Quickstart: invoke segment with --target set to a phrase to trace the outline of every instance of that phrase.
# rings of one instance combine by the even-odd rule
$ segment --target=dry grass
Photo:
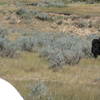
[[[34,84],[37,80],[41,80],[45,82],[49,88],[50,90],[55,99],[53,100],[67,100],[65,99],[72,100],[77,100],[78,97],[79,98],[83,97],[83,99],[81,100],[99,100],[93,98],[98,98],[100,85],[99,86],[100,73],[100,69],[99,65],[100,65],[99,59],[95,60],[96,59],[84,59],[77,65],[73,66],[69,66],[67,65],[62,69],[57,72],[53,72],[52,70],[48,69],[48,64],[45,59],[41,58],[39,58],[38,54],[34,53],[30,53],[24,52],[21,57],[12,59],[6,58],[0,58],[0,76],[8,80],[18,88],[18,89],[25,98],[25,100],[32,100],[31,96],[29,96],[31,89],[34,85]],[[53,95],[54,94],[55,92],[55,95]],[[76,96],[77,94],[77,97]],[[64,99],[61,99],[62,98]]]
[[[99,11],[100,7],[100,4],[91,4],[93,5],[89,4],[74,4],[76,5],[72,4],[68,4],[70,5],[67,5],[67,7],[60,8],[56,8],[52,7],[54,8],[51,7],[47,9],[48,8],[43,8],[43,10],[49,12],[53,12],[58,13],[56,12],[61,13],[68,13],[82,15],[82,16],[85,15],[89,15],[96,16],[100,16],[100,9]]]

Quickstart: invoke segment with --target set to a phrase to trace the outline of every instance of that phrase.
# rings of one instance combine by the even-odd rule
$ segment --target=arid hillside
[[[26,100],[99,100],[100,96],[100,56],[95,60],[91,51],[92,43],[91,43],[94,38],[98,39],[100,36],[100,3],[92,3],[94,4],[83,2],[72,2],[66,3],[61,1],[57,1],[33,0],[0,0],[0,77],[4,78],[13,84],[18,90],[24,98]]]

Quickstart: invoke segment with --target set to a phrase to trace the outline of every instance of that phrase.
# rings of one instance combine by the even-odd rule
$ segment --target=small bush
[[[27,4],[27,5],[36,6],[39,4],[36,2],[31,3]]]
[[[32,89],[32,93],[34,97],[35,96],[42,95],[40,96],[45,95],[46,95],[48,91],[48,89],[46,85],[43,83],[45,82],[39,81],[37,82],[36,83]]]
[[[65,7],[64,2],[60,1],[49,1],[45,0],[47,1],[41,1],[33,3],[28,4],[28,5],[41,7],[64,7],[64,5]]]
[[[22,37],[17,40],[16,41],[17,46],[19,50],[24,51],[30,51],[31,52],[34,45],[31,41],[31,38],[29,37]]]
[[[53,20],[51,16],[46,13],[41,12],[42,13],[38,13],[36,16],[36,18],[44,21],[44,20],[48,21],[52,21]]]
[[[86,35],[86,39],[92,42],[93,39],[97,39],[100,38],[100,34],[91,34],[87,36]]]
[[[32,15],[34,15],[34,16],[38,14],[39,13],[41,13],[39,11],[35,10],[31,10]]]
[[[50,2],[52,1],[48,2],[48,7],[64,7],[65,6],[63,2],[57,1],[52,2],[54,1]]]
[[[37,5],[39,7],[48,7],[48,3],[46,2],[38,2]]]
[[[74,22],[74,24],[73,25],[79,28],[88,28],[92,27],[92,23],[87,21],[77,21],[79,22]]]
[[[33,15],[32,14],[30,10],[23,8],[19,9],[17,12],[16,10],[16,14],[22,18],[29,19],[31,19]]]
[[[49,62],[51,67],[57,67],[61,66],[60,67],[66,64],[71,64],[69,65],[77,64],[80,60],[81,58],[86,57],[90,57],[91,55],[91,42],[87,41],[89,40],[81,39],[79,36],[72,34],[63,35],[65,34],[59,34],[61,35],[54,36],[53,41],[48,40],[50,41],[48,41],[48,45],[43,46],[45,47],[42,46],[42,49],[39,50],[40,55],[46,57]]]
[[[5,57],[15,57],[17,54],[17,49],[15,47],[17,46],[13,43],[15,42],[12,42],[6,39],[2,38],[0,38],[0,56]]]
[[[0,37],[4,38],[7,34],[8,35],[7,29],[5,28],[0,27]]]
[[[33,16],[35,16],[35,18],[45,21],[44,20],[50,21],[54,19],[47,13],[42,12],[35,10],[31,10],[23,8],[21,9],[20,9],[15,13],[22,18],[27,19],[32,19]]]
[[[20,9],[15,13],[18,15],[23,15],[27,13],[29,13],[29,11],[27,9],[23,8],[21,9]]]
[[[48,88],[44,81],[40,81],[40,80],[36,82],[32,88],[32,92],[31,95],[33,99],[38,100],[42,100],[40,99],[47,100],[54,100],[51,94],[51,93]]]
[[[78,52],[78,53],[81,57],[82,58],[89,57],[93,56],[91,54],[91,48],[92,44],[91,46],[91,41],[90,41],[86,39],[81,39],[78,43],[74,45],[71,49]]]

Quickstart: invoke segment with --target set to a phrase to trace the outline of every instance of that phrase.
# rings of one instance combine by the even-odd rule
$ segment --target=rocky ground
[[[16,31],[20,30],[24,31],[22,30],[30,30],[30,31],[34,29],[42,32],[61,32],[70,33],[68,32],[72,33],[84,36],[84,35],[95,34],[99,34],[100,32],[100,17],[98,16],[85,16],[83,17],[78,15],[72,14],[66,15],[62,14],[41,12],[40,11],[40,15],[33,14],[32,16],[31,11],[34,12],[35,12],[36,11],[34,9],[31,10],[22,6],[23,7],[17,7],[14,5],[11,6],[7,8],[11,9],[6,11],[1,11],[0,15],[0,19],[1,25],[2,26],[12,29]],[[20,9],[22,9],[24,12],[25,13],[21,12],[26,15],[25,16],[16,14],[16,12]],[[39,14],[39,11],[36,10],[37,13],[38,12]],[[15,8],[14,10],[11,8]],[[41,18],[41,19],[39,18],[40,16]],[[47,16],[47,20],[46,18]],[[52,19],[54,20],[51,20]]]

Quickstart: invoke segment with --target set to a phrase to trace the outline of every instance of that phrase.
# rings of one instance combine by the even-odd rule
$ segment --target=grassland
[[[60,13],[65,13],[66,14],[67,13],[72,14],[76,14],[84,16],[84,15],[88,15],[92,16],[90,15],[95,16],[99,16],[100,14],[100,9],[99,11],[100,7],[100,4],[91,4],[93,5],[89,4],[66,4],[66,7],[58,8],[51,7],[49,8],[43,8],[43,10],[47,12]]]
[[[33,88],[35,83],[39,80],[44,81],[45,83],[48,87],[51,94],[54,99],[55,100],[81,100],[99,100],[99,95],[100,95],[99,91],[100,85],[99,86],[100,79],[100,75],[99,71],[100,69],[99,65],[100,65],[99,59],[95,60],[96,59],[83,59],[79,64],[74,66],[70,66],[66,65],[63,69],[58,70],[57,72],[53,72],[53,71],[48,69],[48,62],[46,62],[43,58],[39,58],[38,54],[34,53],[29,53],[25,52],[27,53],[23,53],[21,57],[19,58],[10,59],[6,58],[0,58],[0,75],[5,79],[6,79],[12,83],[21,93],[24,96],[25,100],[32,100],[32,96],[30,96],[32,89]],[[44,98],[43,100],[45,100]]]
[[[66,65],[61,69],[57,70],[57,72],[53,72],[55,71],[49,69],[48,66],[49,68],[48,62],[43,58],[38,56],[40,55],[36,53],[32,53],[24,52],[19,57],[15,58],[5,58],[0,57],[0,77],[1,77],[7,80],[13,84],[20,92],[22,96],[23,96],[25,100],[33,100],[31,99],[33,98],[32,95],[30,95],[35,83],[39,80],[43,81],[46,84],[53,99],[51,100],[100,100],[100,58],[96,59],[90,58],[92,59],[82,59],[79,64],[72,66]],[[78,14],[83,16],[84,15],[100,16],[100,4],[75,4],[70,4],[66,6],[68,7],[58,8],[52,7],[48,8],[34,7],[27,7],[34,10],[35,8],[42,11],[56,13],[65,13]],[[11,11],[14,11],[18,8],[11,7],[13,6],[10,7],[4,4],[4,1],[0,0],[1,4],[0,5],[0,11],[2,11],[8,9]],[[16,28],[21,27],[25,28],[28,27],[20,23],[19,27],[18,25],[15,25]],[[36,25],[39,26],[45,25],[48,23],[46,22],[41,22],[40,20],[40,25]],[[38,99],[37,100],[47,100],[45,96],[44,98],[40,99]],[[11,39],[17,37],[13,35],[11,35]],[[2,23],[3,16],[0,15],[1,21]],[[29,26],[32,28],[33,28],[33,26]],[[13,25],[12,26],[10,25],[9,27],[12,27]],[[5,21],[5,25],[7,24]],[[36,100],[36,99],[33,99],[34,100]]]

